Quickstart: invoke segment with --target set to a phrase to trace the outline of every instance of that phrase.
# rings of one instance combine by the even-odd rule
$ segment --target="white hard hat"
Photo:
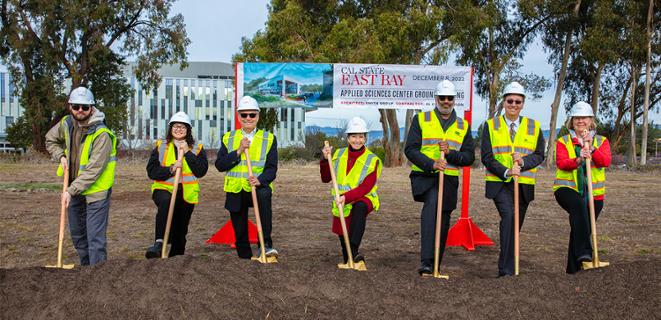
[[[591,105],[583,101],[579,101],[572,106],[569,116],[572,117],[578,116],[587,117],[594,117],[594,115],[593,110]]]
[[[245,111],[252,110],[259,111],[259,107],[257,101],[253,98],[249,96],[244,96],[239,102],[238,106],[237,111]]]
[[[94,97],[91,91],[84,87],[77,87],[71,91],[68,102],[70,104],[76,104],[93,105],[95,104]]]
[[[437,84],[436,89],[435,95],[438,96],[456,96],[456,90],[454,85],[451,81],[447,80],[443,80]]]
[[[362,118],[358,117],[353,117],[349,122],[347,126],[346,131],[347,134],[356,133],[366,133],[368,132],[366,123]]]
[[[191,120],[190,118],[185,112],[181,111],[176,113],[171,117],[171,118],[168,124],[170,125],[175,122],[187,124],[189,126],[191,126]]]
[[[513,82],[512,82],[506,86],[502,95],[503,98],[507,95],[511,94],[515,94],[520,95],[524,97],[526,96],[525,93],[524,87],[519,83],[515,81]]]

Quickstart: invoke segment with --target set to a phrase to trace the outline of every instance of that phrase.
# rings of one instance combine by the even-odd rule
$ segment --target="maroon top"
[[[373,204],[365,195],[370,192],[376,183],[377,178],[376,170],[366,176],[364,180],[355,188],[350,190],[343,194],[345,197],[345,204],[352,204],[358,201],[365,203],[368,209],[368,213],[373,210]],[[346,169],[346,173],[349,173],[356,161],[366,150],[364,146],[358,150],[354,150],[350,147],[348,147],[348,156]],[[330,168],[326,159],[322,159],[320,162],[320,173],[322,182],[327,183],[333,181],[330,172]],[[341,223],[338,217],[333,216],[332,231],[338,235],[342,235]],[[351,215],[345,218],[345,220],[348,229],[350,225]]]

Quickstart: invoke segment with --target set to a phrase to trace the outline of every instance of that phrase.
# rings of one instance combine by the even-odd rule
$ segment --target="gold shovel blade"
[[[439,273],[434,274],[434,273],[430,274],[422,274],[422,277],[431,277],[441,279],[449,280],[449,275],[443,275]]]
[[[341,263],[337,265],[339,269],[351,269],[359,271],[367,271],[366,265],[364,261],[353,262],[353,267],[351,267],[349,263]]]
[[[595,263],[591,261],[584,261],[583,263],[582,261],[582,266],[583,270],[586,270],[600,268],[609,266],[609,262],[601,261],[597,261],[599,262]]]
[[[256,261],[257,261],[264,264],[269,263],[277,263],[277,256],[263,256],[261,255],[257,257],[252,257],[251,260]]]
[[[50,265],[44,266],[47,268],[55,268],[68,269],[72,269],[74,268],[74,264],[64,264],[60,266],[54,265]]]

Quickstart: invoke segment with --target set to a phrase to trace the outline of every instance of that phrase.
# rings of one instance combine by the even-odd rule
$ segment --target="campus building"
[[[133,65],[127,65],[124,70],[124,76],[130,84],[133,92],[128,102],[128,134],[122,134],[121,148],[141,149],[150,148],[155,140],[165,138],[168,120],[176,112],[183,111],[190,115],[192,122],[192,132],[196,140],[204,144],[205,148],[216,149],[223,134],[235,127],[235,117],[233,109],[234,93],[234,70],[232,64],[217,62],[189,62],[187,69],[180,70],[178,65],[164,66],[158,71],[163,79],[157,89],[145,90],[138,81],[133,72]],[[277,108],[278,122],[273,130],[278,140],[279,147],[294,145],[303,145],[305,140],[305,108]],[[0,142],[6,141],[6,127],[14,122],[23,112],[13,88],[10,75],[6,72],[0,72]]]

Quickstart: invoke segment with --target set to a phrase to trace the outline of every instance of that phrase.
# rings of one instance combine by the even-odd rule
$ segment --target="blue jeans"
[[[68,209],[68,215],[70,231],[73,243],[79,256],[81,265],[94,265],[106,261],[107,257],[106,247],[107,243],[106,233],[107,229],[110,203],[111,188],[106,199],[93,202],[88,204],[84,195],[73,196]]]

